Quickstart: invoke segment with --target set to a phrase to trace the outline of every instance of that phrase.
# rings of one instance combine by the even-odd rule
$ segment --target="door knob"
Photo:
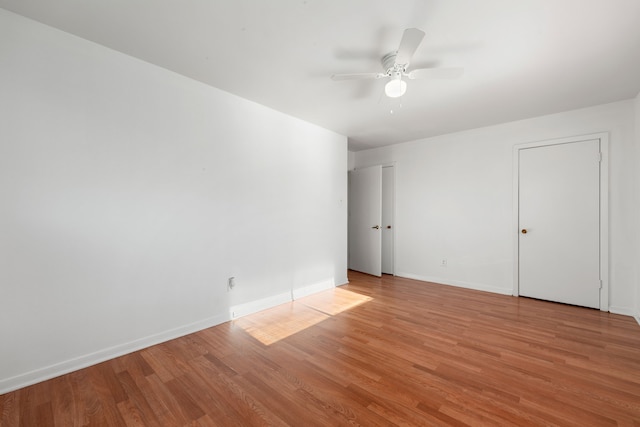
[[[375,226],[370,227],[373,229],[380,229],[380,226],[379,225],[375,225]]]
[[[527,234],[527,229],[522,229],[521,232],[523,234]]]

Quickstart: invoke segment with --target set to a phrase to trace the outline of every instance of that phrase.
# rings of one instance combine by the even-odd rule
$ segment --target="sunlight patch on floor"
[[[234,320],[234,325],[243,329],[253,337],[266,345],[270,345],[338,314],[372,300],[373,298],[340,288],[333,288],[304,298]]]
[[[342,312],[350,309],[372,300],[373,298],[360,294],[339,288],[335,288],[312,295],[299,300],[297,301],[309,307],[329,315],[336,315]]]

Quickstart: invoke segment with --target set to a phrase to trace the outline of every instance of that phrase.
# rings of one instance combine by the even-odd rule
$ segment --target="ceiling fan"
[[[398,50],[390,53],[382,57],[381,62],[384,72],[376,73],[367,73],[335,74],[330,77],[334,80],[377,79],[384,78],[390,79],[385,85],[385,93],[388,97],[395,98],[400,97],[405,94],[407,88],[407,84],[403,77],[410,79],[437,78],[456,78],[463,74],[463,68],[421,68],[408,71],[411,60],[415,52],[425,36],[424,32],[416,28],[409,28],[404,31]]]

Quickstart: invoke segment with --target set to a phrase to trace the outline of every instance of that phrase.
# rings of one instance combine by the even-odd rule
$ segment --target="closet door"
[[[519,231],[518,249],[519,295],[600,309],[600,140],[596,139],[561,144],[519,149],[518,215]]]
[[[349,268],[361,272],[380,277],[382,273],[381,267],[382,205],[382,166],[375,166],[367,168],[359,169],[350,172],[349,187]]]

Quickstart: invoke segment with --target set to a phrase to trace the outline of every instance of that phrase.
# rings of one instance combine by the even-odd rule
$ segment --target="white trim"
[[[608,133],[599,134],[600,142],[601,159],[600,166],[600,278],[602,283],[602,287],[600,293],[600,310],[605,311],[610,310],[609,303],[609,137]]]
[[[628,307],[612,306],[609,307],[609,312],[616,314],[622,315],[629,316],[636,318],[634,310]]]
[[[334,279],[329,279],[317,283],[293,289],[289,292],[282,293],[258,300],[236,305],[229,308],[229,315],[230,319],[235,319],[262,311],[276,306],[281,304],[288,303],[303,297],[327,290],[336,287]],[[343,284],[347,284],[349,280],[345,280]]]
[[[155,345],[215,326],[230,320],[228,316],[219,315],[152,335],[126,343],[103,349],[99,351],[31,371],[12,377],[0,380],[0,395],[81,369]]]
[[[280,305],[292,301],[292,296],[291,292],[286,292],[258,300],[236,305],[229,308],[229,314],[231,319],[235,319]]]
[[[513,147],[512,174],[512,247],[514,248],[513,265],[513,283],[512,296],[519,296],[519,215],[519,153],[520,147],[517,145]]]
[[[335,283],[333,279],[330,279],[310,285],[301,288],[293,289],[293,299],[296,300],[303,297],[320,292],[330,289],[335,288]]]
[[[12,377],[0,380],[0,394],[6,393],[88,367],[115,358],[218,325],[233,319],[258,312],[278,305],[292,301],[292,293],[288,292],[259,300],[234,306],[229,309],[228,315],[221,315],[215,316],[176,328],[155,334],[126,343],[100,350],[96,352],[68,360]],[[293,295],[296,299],[335,287],[334,280],[330,279],[294,290]],[[348,283],[346,277],[343,285]]]
[[[598,139],[600,143],[600,151],[602,155],[600,166],[600,278],[602,285],[600,292],[600,311],[610,311],[609,302],[609,208],[608,204],[609,196],[609,136],[607,132],[583,135],[520,144],[513,146],[513,234],[513,246],[514,250],[513,265],[513,284],[512,295],[519,296],[519,226],[518,222],[519,212],[519,151],[523,149],[570,143]]]
[[[335,287],[336,286],[339,286],[348,285],[349,283],[348,277],[345,276],[345,277],[334,283],[336,283]]]
[[[432,276],[423,276],[410,273],[400,272],[396,272],[396,276],[425,282],[429,282],[442,285],[451,286],[475,290],[505,295],[511,295],[511,289],[507,288],[501,288],[478,283],[459,281],[452,281],[450,280]]]
[[[635,312],[634,310],[627,307],[611,306],[610,305],[609,310],[609,311],[614,314],[629,316],[632,317],[640,326],[640,314]]]

